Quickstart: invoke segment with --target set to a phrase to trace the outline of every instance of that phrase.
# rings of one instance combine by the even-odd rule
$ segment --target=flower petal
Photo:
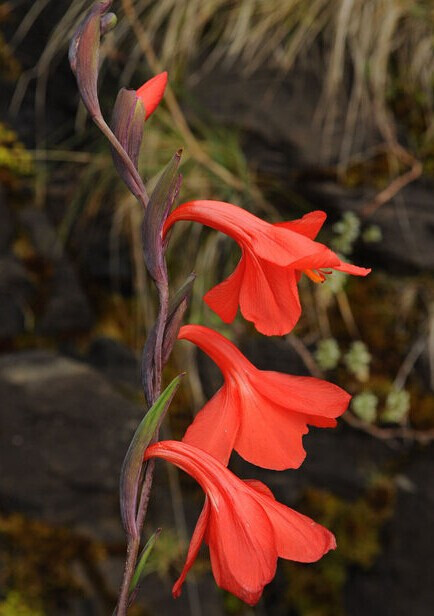
[[[308,517],[266,496],[258,495],[273,526],[275,532],[278,555],[283,558],[300,562],[314,562],[318,560],[328,551],[337,547],[334,535],[324,527],[316,523]]]
[[[154,112],[161,100],[164,94],[168,79],[167,72],[163,72],[156,75],[141,86],[136,92],[137,97],[141,99],[145,108],[146,115],[145,120]]]
[[[228,463],[240,425],[239,397],[236,391],[225,383],[214,396],[199,412],[183,437],[182,441],[205,451],[226,466]]]
[[[259,499],[273,525],[276,537],[278,553],[280,557],[300,562],[313,562],[319,559],[328,551],[336,548],[336,542],[333,534],[324,527],[316,523],[308,517],[278,502],[269,488],[261,482],[256,480],[248,480],[243,482],[247,484],[259,494]]]
[[[240,309],[245,319],[253,322],[260,333],[267,335],[283,335],[291,331],[300,317],[301,309],[294,270],[287,268],[283,268],[266,261],[257,259],[253,253],[246,251],[245,271],[240,293]]]
[[[231,323],[234,319],[238,310],[239,296],[245,268],[245,257],[242,256],[237,266],[232,274],[224,281],[214,287],[206,293],[203,299],[212,310],[217,313],[220,318],[226,323]]]
[[[318,210],[308,213],[299,219],[275,224],[275,226],[282,227],[303,235],[313,240],[315,239],[323,225],[327,217],[325,212]]]
[[[178,598],[181,594],[182,586],[188,572],[191,568],[196,558],[202,543],[209,520],[210,506],[208,498],[206,496],[203,508],[199,517],[191,539],[184,567],[178,579],[175,583],[172,589],[172,594],[174,598]]]
[[[333,269],[339,271],[349,274],[360,276],[366,276],[371,272],[371,268],[365,268],[357,266],[347,263],[341,261],[338,266],[333,266]]]
[[[218,586],[229,591],[250,605],[254,605],[259,599],[265,586],[274,577],[277,560],[277,552],[273,529],[269,519],[262,506],[248,489],[243,490],[243,483],[239,481],[239,489],[231,493],[227,492],[219,502],[218,509],[212,507],[206,540],[209,544],[211,563],[214,576]]]
[[[262,467],[277,470],[300,467],[306,455],[302,442],[302,436],[308,432],[305,418],[302,414],[293,413],[262,396],[256,391],[243,389],[241,424],[234,445],[235,450],[247,461]]]
[[[261,371],[259,376],[255,381],[255,387],[264,397],[278,405],[283,406],[289,411],[312,416],[321,416],[334,418],[343,414],[348,407],[351,397],[346,391],[336,385],[320,379],[312,377],[293,376],[273,371]]]

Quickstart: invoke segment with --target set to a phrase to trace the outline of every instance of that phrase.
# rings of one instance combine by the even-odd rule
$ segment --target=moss
[[[14,176],[27,176],[33,174],[34,170],[32,155],[26,150],[24,145],[20,142],[16,133],[4,124],[0,122],[0,171],[2,180],[7,180],[8,173]],[[0,40],[0,50],[1,48],[1,38]]]
[[[36,606],[35,605],[31,606],[21,597],[20,593],[11,590],[6,596],[4,600],[0,602],[0,616],[44,616],[45,613]]]
[[[334,532],[338,546],[337,550],[328,554],[318,563],[311,565],[285,563],[284,568],[289,583],[286,599],[289,605],[301,616],[339,616],[344,614],[343,591],[349,566],[357,566],[367,570],[372,566],[381,551],[381,531],[385,523],[393,513],[395,500],[395,489],[393,483],[387,478],[381,477],[372,482],[363,497],[349,503],[329,492],[310,488],[305,493],[302,506],[304,512]]]
[[[25,605],[37,606],[50,613],[70,598],[77,595],[83,595],[85,591],[80,582],[74,575],[74,564],[80,561],[86,569],[91,568],[105,556],[104,547],[65,528],[51,526],[41,521],[31,520],[19,514],[14,514],[7,516],[0,516],[0,587],[10,591],[0,609],[0,614],[8,614],[11,602],[23,606],[22,616],[35,616],[45,612],[25,612]],[[21,614],[17,607],[16,615]]]

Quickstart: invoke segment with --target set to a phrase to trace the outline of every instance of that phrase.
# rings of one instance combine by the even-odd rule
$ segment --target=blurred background
[[[433,550],[434,326],[434,208],[434,8],[431,0],[121,0],[113,2],[119,25],[103,41],[99,96],[107,119],[120,86],[136,88],[158,71],[169,70],[170,87],[161,106],[146,126],[140,169],[150,185],[177,148],[184,146],[182,201],[190,197],[229,200],[270,221],[293,219],[313,209],[325,209],[329,218],[319,238],[350,261],[374,268],[370,277],[349,279],[336,273],[322,286],[303,278],[300,285],[303,315],[294,332],[283,338],[263,338],[240,318],[227,327],[201,302],[203,293],[230,273],[240,253],[232,240],[199,225],[177,224],[168,256],[173,289],[194,269],[198,275],[187,321],[205,324],[229,336],[259,368],[324,377],[346,388],[354,398],[336,430],[313,429],[303,438],[308,458],[299,471],[273,472],[250,467],[234,454],[230,467],[240,476],[263,479],[280,500],[320,521],[336,534],[339,549],[312,566],[279,561],[277,574],[256,608],[250,608],[215,586],[204,548],[179,601],[171,599],[170,588],[181,569],[203,496],[192,479],[159,462],[145,534],[164,528],[149,563],[139,603],[130,614],[345,616],[432,614],[434,595],[431,570]],[[86,116],[66,57],[68,42],[90,0],[11,0],[0,2],[0,470],[0,616],[101,615],[112,613],[121,576],[125,548],[118,507],[118,478],[122,460],[134,430],[144,412],[138,369],[139,352],[155,316],[155,295],[142,263],[140,229],[142,211],[115,174],[107,144]],[[166,422],[164,437],[180,438],[197,410],[219,387],[222,378],[216,367],[187,342],[181,342],[165,372],[166,382],[183,368],[189,373]]]

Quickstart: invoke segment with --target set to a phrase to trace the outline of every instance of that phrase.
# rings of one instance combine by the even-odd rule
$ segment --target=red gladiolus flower
[[[193,534],[184,568],[172,591],[175,598],[180,595],[183,582],[197,555],[203,540],[208,544],[214,577],[218,586],[229,591],[250,605],[257,603],[265,586],[274,576],[278,557],[305,563],[316,561],[336,545],[333,534],[307,517],[276,501],[270,490],[259,481],[242,481],[211,456],[199,449],[178,441],[163,441],[151,445],[145,452],[144,460],[154,457],[162,458],[174,464],[195,478],[206,494],[205,503]]]
[[[145,121],[154,112],[161,100],[164,94],[168,79],[167,72],[163,72],[156,75],[141,86],[136,92],[137,97],[141,99],[145,109]]]
[[[244,318],[253,322],[257,330],[266,335],[285,335],[295,326],[301,313],[297,283],[303,271],[317,282],[323,281],[330,268],[356,275],[367,275],[371,270],[343,263],[336,254],[322,244],[313,241],[325,217],[323,212],[313,212],[300,220],[272,225],[234,205],[218,201],[198,200],[182,204],[171,213],[165,224],[164,233],[176,222],[182,220],[196,221],[225,233],[233,238],[242,248],[242,256],[234,272],[224,281],[209,291],[203,299],[226,323],[233,322],[239,305]]]
[[[335,418],[344,413],[349,403],[351,396],[338,386],[316,378],[293,376],[272,371],[259,370],[224,336],[206,327],[195,325],[189,325],[181,327],[178,338],[193,342],[212,358],[222,371],[225,383],[197,415],[182,440],[206,451],[224,464],[228,463],[232,450],[236,450],[245,460],[262,467],[277,470],[299,467],[306,456],[301,437],[308,432],[307,424],[319,427],[333,427],[337,424]]]

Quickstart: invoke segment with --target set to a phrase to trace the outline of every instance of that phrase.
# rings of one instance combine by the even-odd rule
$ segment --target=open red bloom
[[[164,233],[177,221],[188,220],[196,221],[225,233],[235,239],[242,249],[242,256],[234,272],[223,282],[214,287],[205,295],[204,300],[226,323],[233,322],[239,305],[241,312],[246,319],[253,322],[257,330],[266,335],[285,335],[295,326],[301,313],[297,283],[303,271],[316,281],[321,281],[325,278],[322,269],[334,269],[357,275],[367,275],[371,270],[343,263],[336,254],[320,243],[313,241],[325,217],[323,212],[314,212],[297,221],[272,225],[234,205],[218,201],[198,200],[182,204],[171,213],[165,224]],[[318,216],[322,222],[318,224]]]
[[[218,586],[229,591],[250,605],[257,603],[265,586],[274,576],[278,557],[301,562],[315,562],[336,545],[333,534],[307,517],[276,501],[270,490],[259,481],[242,481],[211,456],[199,449],[178,441],[163,441],[151,445],[145,452],[144,460],[154,457],[162,458],[174,464],[195,478],[206,494],[206,500],[193,534],[184,568],[172,591],[175,598],[179,596],[185,578],[196,558],[203,539],[208,544],[214,577]]]
[[[345,412],[351,397],[342,389],[335,385],[313,377],[293,376],[272,371],[258,370],[228,339],[211,329],[197,325],[189,325],[181,327],[178,338],[193,342],[212,358],[222,371],[225,380],[223,385],[197,415],[182,440],[206,451],[226,465],[234,448],[245,460],[262,467],[277,470],[299,467],[306,456],[301,437],[308,432],[308,424],[319,427],[334,427],[338,416]]]
[[[167,82],[167,72],[163,72],[156,75],[141,86],[136,92],[137,97],[141,99],[145,109],[145,119],[146,121],[155,110],[163,97]]]

